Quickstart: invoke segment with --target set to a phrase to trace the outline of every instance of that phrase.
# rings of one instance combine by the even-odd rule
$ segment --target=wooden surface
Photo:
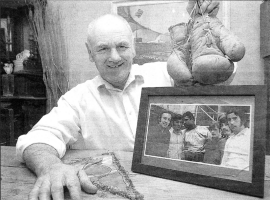
[[[206,200],[234,200],[250,200],[261,199],[253,197],[215,189],[179,182],[153,177],[134,173],[130,171],[131,168],[132,152],[115,152],[121,163],[124,168],[129,171],[129,175],[137,190],[145,196],[144,200],[167,200],[178,199],[191,200],[195,199]],[[5,147],[1,147],[1,200],[22,200],[26,199],[35,181],[35,175],[26,168],[24,164],[18,162],[15,158],[15,147]],[[85,150],[81,151],[75,150],[69,150],[64,158],[66,159],[95,156],[101,155],[102,151],[89,151]],[[264,199],[270,200],[270,156],[266,156],[266,163],[265,170],[266,168],[265,187],[265,195]],[[96,195],[88,195],[83,192],[83,198],[96,200],[100,199],[121,199],[123,200],[124,198],[99,191]],[[66,199],[70,199],[69,198],[66,194]]]

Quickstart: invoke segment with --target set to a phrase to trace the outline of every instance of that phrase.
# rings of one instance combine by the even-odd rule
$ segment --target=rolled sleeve
[[[62,158],[65,154],[66,150],[66,146],[65,143],[54,134],[47,131],[37,130],[39,131],[32,131],[30,132],[26,135],[21,135],[18,139],[16,146],[16,155],[17,159],[21,162],[24,162],[23,155],[24,150],[29,146],[33,144],[37,144],[40,143],[49,145],[56,149],[56,150],[58,153],[60,158]]]

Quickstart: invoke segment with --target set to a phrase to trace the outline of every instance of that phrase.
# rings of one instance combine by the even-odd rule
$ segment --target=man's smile
[[[124,62],[120,62],[122,63],[116,63],[118,64],[112,63],[107,65],[108,67],[113,68],[118,68],[124,65]]]

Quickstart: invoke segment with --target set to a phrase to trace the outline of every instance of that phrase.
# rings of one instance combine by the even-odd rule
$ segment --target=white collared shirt
[[[204,126],[195,126],[197,127],[191,130],[184,129],[183,131],[185,136],[184,140],[185,144],[184,150],[186,151],[193,152],[205,152],[204,146],[207,140],[208,140],[212,138],[212,135],[208,128],[207,128]]]
[[[181,130],[179,133],[175,133],[174,129],[172,128],[169,130],[170,134],[170,142],[168,152],[168,157],[170,158],[177,159],[181,159],[182,152],[184,147],[184,134]]]
[[[243,170],[249,170],[249,165],[250,145],[250,140],[251,134],[250,129],[246,128],[235,135],[232,135],[227,139],[224,150],[224,154],[222,160],[221,165],[226,167],[235,168]]]
[[[23,162],[22,155],[25,148],[34,143],[41,143],[48,144],[55,148],[58,152],[60,157],[64,156],[67,147],[74,149],[108,150],[113,151],[121,150],[128,151],[133,151],[137,122],[141,90],[142,87],[170,87],[173,83],[167,72],[166,62],[157,62],[145,64],[141,66],[137,65],[133,65],[130,75],[123,90],[115,88],[99,76],[84,83],[80,84],[69,91],[59,99],[58,106],[52,109],[50,113],[44,116],[33,128],[28,134],[20,136],[16,145],[17,153],[17,158]]]

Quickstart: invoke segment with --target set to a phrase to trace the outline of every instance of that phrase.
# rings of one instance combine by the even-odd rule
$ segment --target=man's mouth
[[[167,123],[164,123],[164,126],[167,126]]]
[[[107,65],[108,67],[113,68],[118,68],[124,65],[124,62],[120,63]]]

